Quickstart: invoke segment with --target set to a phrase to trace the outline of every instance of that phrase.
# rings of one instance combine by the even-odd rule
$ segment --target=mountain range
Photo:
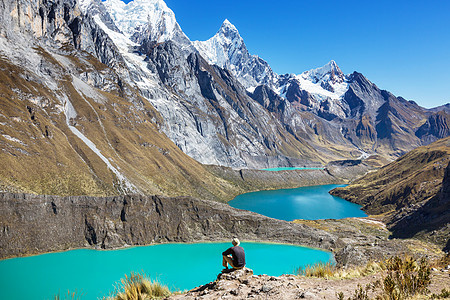
[[[216,34],[208,41],[192,41],[184,34],[173,13],[162,0],[135,0],[127,4],[117,0],[67,0],[61,1],[1,0],[0,23],[0,129],[1,163],[0,182],[5,189],[62,194],[112,194],[118,191],[136,191],[169,195],[184,194],[206,197],[211,193],[225,193],[231,188],[229,183],[210,172],[205,166],[210,164],[236,168],[255,169],[284,166],[321,166],[336,160],[361,159],[374,155],[391,160],[418,146],[425,145],[449,135],[449,110],[444,106],[430,110],[380,89],[360,73],[344,74],[333,60],[323,67],[297,74],[275,74],[267,62],[248,51],[236,27],[226,19]]]

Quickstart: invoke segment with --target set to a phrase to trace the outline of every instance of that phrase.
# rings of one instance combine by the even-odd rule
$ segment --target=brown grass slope
[[[450,138],[445,138],[427,146],[419,147],[377,171],[366,175],[349,186],[332,190],[332,194],[362,205],[364,210],[372,215],[384,214],[384,218],[395,237],[419,237],[430,240],[440,245],[448,247],[448,239],[450,235],[450,197],[448,191],[450,183]]]

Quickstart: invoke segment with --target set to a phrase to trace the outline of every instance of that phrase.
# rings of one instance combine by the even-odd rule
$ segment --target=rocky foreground
[[[346,298],[353,296],[359,285],[364,287],[368,284],[372,283],[381,278],[382,273],[376,273],[366,276],[348,279],[330,279],[318,278],[290,275],[284,275],[277,277],[265,275],[255,275],[251,269],[246,268],[230,273],[220,273],[215,281],[193,289],[184,294],[169,297],[169,299],[184,299],[188,300],[205,299],[296,299],[338,299],[337,293],[342,292]],[[432,283],[429,287],[430,293],[439,294],[442,289],[450,286],[450,266],[448,269],[436,270],[432,270]],[[377,292],[371,291],[369,296],[374,296]]]

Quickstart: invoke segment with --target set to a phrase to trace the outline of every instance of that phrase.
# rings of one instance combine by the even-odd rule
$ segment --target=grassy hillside
[[[448,238],[450,234],[450,201],[447,190],[450,183],[450,138],[445,138],[427,146],[420,147],[412,151],[395,161],[375,172],[370,173],[346,187],[333,190],[332,194],[362,205],[364,210],[370,214],[375,215],[383,214],[388,225],[395,237],[409,237],[416,236],[431,240],[443,246],[448,246]]]

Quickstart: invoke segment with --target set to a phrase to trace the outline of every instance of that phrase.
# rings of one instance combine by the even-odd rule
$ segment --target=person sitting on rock
[[[234,245],[222,253],[223,257],[223,263],[222,263],[226,270],[227,269],[229,264],[233,269],[237,270],[244,268],[245,264],[245,253],[243,248],[239,246],[240,242],[237,238],[233,238],[232,243]]]

